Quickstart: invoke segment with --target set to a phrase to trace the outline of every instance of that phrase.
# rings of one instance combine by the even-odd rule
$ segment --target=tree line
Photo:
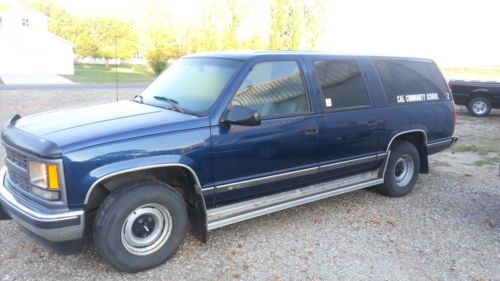
[[[78,57],[103,58],[109,67],[109,60],[114,58],[129,59],[135,56],[144,57],[157,75],[164,69],[168,60],[177,58],[188,53],[239,49],[254,50],[258,49],[281,50],[309,50],[314,48],[322,31],[322,27],[325,19],[325,0],[283,0],[261,1],[255,6],[255,0],[215,0],[199,1],[190,13],[194,17],[188,20],[182,19],[182,13],[171,7],[174,0],[143,0],[145,16],[134,20],[126,20],[116,17],[90,17],[82,18],[74,16],[50,0],[28,0],[27,5],[45,14],[50,18],[49,27],[50,31],[76,44],[75,52]]]

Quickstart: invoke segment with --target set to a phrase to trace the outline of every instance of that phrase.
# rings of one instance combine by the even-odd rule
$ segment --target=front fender
[[[193,203],[189,209],[190,217],[192,224],[193,232],[196,238],[203,242],[206,242],[207,234],[206,205],[199,178],[195,171],[200,168],[196,162],[188,157],[176,155],[165,155],[163,156],[156,156],[127,160],[105,165],[91,171],[84,179],[84,184],[90,184],[91,186],[86,195],[84,203],[87,206],[95,188],[99,189],[99,183],[107,179],[117,175],[133,172],[163,167],[182,167],[190,172],[195,182],[194,191],[190,193],[189,201]]]
[[[109,143],[69,152],[63,154],[63,159],[67,189],[69,208],[79,208],[83,207],[90,188],[105,177],[115,174],[151,166],[176,164],[180,166],[185,166],[188,170],[192,170],[197,182],[198,188],[210,185],[212,176],[211,165],[210,135],[208,127],[167,134],[155,135]]]
[[[192,175],[196,183],[196,193],[202,195],[201,184],[198,176],[195,171],[201,169],[195,161],[186,156],[172,155],[163,155],[161,156],[156,156],[134,159],[122,161],[110,164],[99,167],[91,171],[82,179],[82,185],[90,186],[85,198],[84,204],[87,204],[93,189],[102,181],[113,176],[130,172],[144,170],[161,167],[169,167],[169,166],[186,168]]]

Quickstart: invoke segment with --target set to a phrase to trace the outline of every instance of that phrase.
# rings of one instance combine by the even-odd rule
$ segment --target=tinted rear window
[[[388,103],[393,104],[399,104],[419,102],[443,100],[450,100],[450,95],[447,90],[447,86],[435,64],[428,62],[393,60],[376,60],[375,65],[380,76],[385,92]]]
[[[317,61],[314,63],[318,79],[320,83],[324,101],[323,105],[325,109],[340,109],[356,107],[369,106],[369,99],[364,80],[362,76],[361,71],[356,61],[352,60],[326,60],[324,61]]]

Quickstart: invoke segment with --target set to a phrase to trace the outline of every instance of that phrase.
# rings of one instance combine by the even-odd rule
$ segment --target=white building
[[[48,24],[49,18],[41,13],[28,7],[21,6],[17,6],[0,13],[0,74],[74,74],[74,44],[48,31]]]

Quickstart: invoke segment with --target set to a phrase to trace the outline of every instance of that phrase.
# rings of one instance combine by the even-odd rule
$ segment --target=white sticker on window
[[[427,100],[439,100],[439,98],[437,93],[427,93],[427,97],[426,95]]]
[[[398,95],[397,98],[397,102],[400,103],[404,103],[405,101],[405,96],[403,95]]]
[[[325,99],[326,107],[332,107],[332,102],[331,98],[327,98]]]
[[[439,96],[438,93],[424,93],[422,94],[400,95],[397,96],[397,102],[400,103],[423,102],[424,101],[432,101],[439,100]]]

